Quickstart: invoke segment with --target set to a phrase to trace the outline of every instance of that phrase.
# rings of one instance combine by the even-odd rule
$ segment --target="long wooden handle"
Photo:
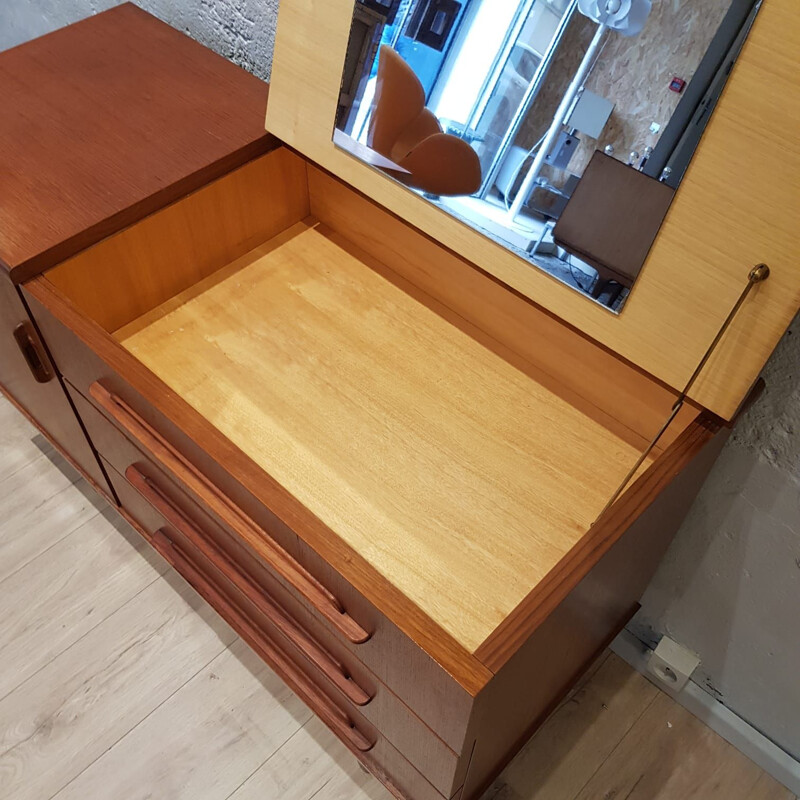
[[[346,638],[354,644],[360,644],[370,639],[370,634],[347,613],[339,600],[225,495],[118,396],[110,392],[98,382],[93,382],[89,388],[90,397],[136,441],[159,460],[215,514],[237,533],[250,548],[297,591]]]
[[[346,712],[342,710],[309,679],[276,644],[254,625],[245,613],[214,587],[168,537],[163,531],[159,530],[152,535],[151,542],[155,548],[232,626],[263,660],[269,664],[322,720],[342,739],[360,752],[367,752],[375,746],[355,725]]]
[[[125,476],[131,484],[209,563],[265,616],[338,688],[356,705],[363,706],[370,702],[371,696],[353,680],[341,664],[294,621],[247,575],[242,573],[226,554],[205,537],[163,493],[152,479],[147,478],[133,465],[126,470]]]

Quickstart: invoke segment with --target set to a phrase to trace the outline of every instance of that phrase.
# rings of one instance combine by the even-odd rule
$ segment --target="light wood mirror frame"
[[[266,124],[268,131],[502,282],[679,391],[685,385],[717,333],[744,286],[751,266],[763,261],[771,267],[771,278],[753,292],[692,388],[691,399],[730,420],[800,306],[800,261],[796,252],[800,163],[800,142],[790,140],[800,128],[800,21],[792,0],[765,0],[677,196],[622,313],[617,317],[333,145],[332,134],[354,0],[281,0]]]

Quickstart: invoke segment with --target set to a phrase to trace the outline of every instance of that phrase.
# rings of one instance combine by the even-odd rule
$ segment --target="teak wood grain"
[[[134,226],[108,238],[48,271],[48,280],[79,305],[85,313],[109,331],[121,328],[307,215],[309,206],[305,163],[285,148],[277,148],[143,220]]]
[[[315,162],[563,320],[679,391],[686,384],[740,293],[754,264],[764,261],[772,267],[772,277],[753,294],[691,392],[692,400],[729,420],[800,306],[800,272],[795,251],[800,154],[795,132],[800,128],[800,82],[796,79],[800,55],[800,23],[793,0],[768,0],[764,3],[684,181],[622,313],[616,316],[410,191],[334,146],[331,138],[353,9],[352,0],[281,0],[266,128]],[[787,131],[775,136],[765,143],[765,131]]]
[[[380,277],[355,254],[338,245],[325,228],[299,224],[178,298],[183,303],[123,341],[124,346],[315,514],[469,651],[476,649],[587,531],[640,452]]]
[[[268,85],[140,9],[128,3],[0,54],[0,173],[3,177],[0,207],[0,263],[18,283],[223,174],[276,145],[262,126]],[[113,274],[114,264],[105,266]]]

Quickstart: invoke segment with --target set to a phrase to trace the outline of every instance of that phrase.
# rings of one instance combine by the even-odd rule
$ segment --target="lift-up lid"
[[[796,80],[800,63],[800,23],[791,0],[769,0],[763,5],[700,146],[622,313],[618,317],[531,266],[528,262],[428,203],[423,198],[333,145],[332,134],[355,0],[281,0],[266,129],[313,160],[525,296],[679,391],[686,385],[744,287],[753,264],[767,262],[772,276],[753,291],[689,394],[692,399],[727,419],[732,417],[800,305],[800,263],[796,250],[800,176],[800,83]]]

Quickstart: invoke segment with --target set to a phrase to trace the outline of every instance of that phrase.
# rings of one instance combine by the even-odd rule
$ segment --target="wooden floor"
[[[376,780],[361,771],[352,757],[193,591],[108,508],[0,395],[0,797],[6,800],[179,800],[389,800],[390,796]],[[607,655],[575,695],[566,701],[487,793],[485,800],[668,800],[792,800],[793,795],[614,656]]]

